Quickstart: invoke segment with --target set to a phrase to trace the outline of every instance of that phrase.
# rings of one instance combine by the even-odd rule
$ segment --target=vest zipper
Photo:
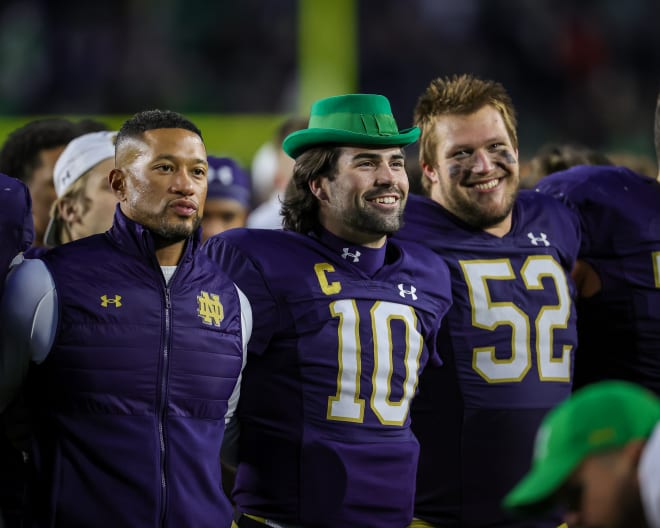
[[[166,477],[166,455],[165,422],[167,414],[167,402],[169,350],[171,337],[171,304],[170,289],[168,285],[165,288],[165,343],[163,349],[163,367],[161,373],[161,387],[158,414],[158,423],[160,450],[161,466],[161,526],[166,526],[168,485]]]

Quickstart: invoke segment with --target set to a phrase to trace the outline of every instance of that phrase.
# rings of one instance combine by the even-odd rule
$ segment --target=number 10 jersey
[[[254,326],[241,391],[238,416],[240,420],[239,464],[233,497],[241,511],[281,523],[305,526],[401,528],[412,520],[418,442],[410,430],[409,405],[417,387],[418,375],[434,351],[439,322],[451,303],[449,272],[444,261],[429,249],[405,242],[387,244],[385,264],[370,275],[356,264],[366,249],[349,245],[338,250],[323,243],[319,238],[291,232],[235,229],[209,240],[207,250],[249,298],[253,309]]]

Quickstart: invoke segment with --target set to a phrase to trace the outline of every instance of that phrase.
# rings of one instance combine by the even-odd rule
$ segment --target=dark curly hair
[[[88,118],[77,123],[64,118],[54,117],[34,120],[15,130],[9,134],[0,151],[0,172],[7,174],[25,182],[29,183],[35,170],[39,167],[41,161],[39,156],[41,151],[67,145],[73,139],[85,133],[98,130],[107,130],[106,124]]]

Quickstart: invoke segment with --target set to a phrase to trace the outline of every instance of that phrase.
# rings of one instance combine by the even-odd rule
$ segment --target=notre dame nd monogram
[[[198,305],[198,315],[202,320],[204,324],[212,325],[219,327],[221,322],[224,318],[224,309],[217,294],[201,291],[197,297]]]

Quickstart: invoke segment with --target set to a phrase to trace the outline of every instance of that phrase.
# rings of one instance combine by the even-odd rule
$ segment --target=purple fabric
[[[27,187],[20,181],[0,173],[0,213],[2,217],[0,224],[0,273],[0,296],[2,295],[6,273],[11,262],[17,254],[29,248],[33,241],[34,237],[33,221],[31,207],[31,199]]]
[[[325,245],[317,238],[286,231],[234,229],[208,240],[205,250],[229,272],[251,301],[255,321],[243,380],[239,416],[241,424],[240,462],[233,496],[240,510],[286,524],[321,527],[401,528],[411,522],[418,444],[410,430],[407,401],[395,408],[399,419],[385,423],[377,405],[387,396],[392,403],[402,401],[405,376],[415,376],[435,351],[435,338],[440,319],[450,304],[449,277],[445,263],[430,251],[407,244],[388,243],[384,266],[369,275],[349,256],[342,258],[344,244]],[[362,406],[360,414],[351,419],[331,405],[337,398],[339,372],[347,372],[346,385],[349,407]],[[425,346],[409,347],[411,337],[422,334]],[[415,314],[408,326],[394,313]],[[406,369],[403,358],[415,357],[411,373]],[[356,377],[359,381],[358,404],[354,404]],[[361,345],[358,359],[354,354],[356,341]],[[374,393],[376,384],[381,392],[378,398]]]
[[[539,520],[537,524],[517,521],[501,510],[500,501],[529,468],[536,427],[544,414],[571,393],[571,382],[541,378],[537,346],[541,341],[552,344],[552,358],[560,358],[565,347],[570,347],[571,362],[577,345],[575,308],[570,305],[575,292],[569,278],[580,244],[579,220],[573,212],[554,199],[524,190],[519,195],[513,210],[512,231],[500,238],[470,227],[428,198],[416,196],[410,198],[406,210],[404,227],[395,237],[423,241],[446,259],[452,278],[453,305],[443,322],[438,348],[445,365],[440,368],[429,368],[421,375],[419,392],[411,411],[413,429],[420,443],[420,450],[415,515],[438,526],[473,528],[479,526],[557,526],[556,518]],[[541,275],[539,288],[532,279],[552,268],[568,297],[566,323],[560,322],[550,331],[551,340],[539,330],[542,314],[551,312],[559,303],[559,290],[551,276]],[[494,377],[512,356],[513,342],[526,331],[528,339],[519,343],[518,354],[526,363],[525,370],[514,374],[517,380],[501,381]],[[500,364],[491,360],[490,381],[476,370],[477,351],[492,352]]]
[[[231,505],[222,492],[219,458],[228,400],[242,367],[242,345],[239,298],[233,283],[198,249],[199,233],[189,241],[171,283],[167,287],[154,254],[151,232],[124,217],[118,208],[112,230],[52,249],[42,257],[54,278],[60,303],[60,321],[57,340],[47,359],[36,369],[31,383],[37,392],[39,427],[34,453],[39,479],[34,509],[41,526],[173,526],[217,527],[230,525]],[[210,318],[199,297],[217,295],[223,309],[222,317]]]
[[[635,173],[623,167],[580,166],[548,176],[538,183],[538,191],[554,196],[567,204],[579,213],[583,232],[580,258],[588,262],[597,272],[603,285],[599,294],[587,299],[580,299],[578,306],[578,324],[580,352],[576,359],[575,383],[576,387],[604,379],[622,379],[641,384],[660,396],[660,185],[655,180]]]
[[[239,165],[233,158],[219,157],[209,155],[207,158],[209,166],[208,175],[208,186],[207,199],[221,198],[235,200],[242,204],[244,207],[249,208],[251,203],[251,187],[250,178],[248,172]]]

